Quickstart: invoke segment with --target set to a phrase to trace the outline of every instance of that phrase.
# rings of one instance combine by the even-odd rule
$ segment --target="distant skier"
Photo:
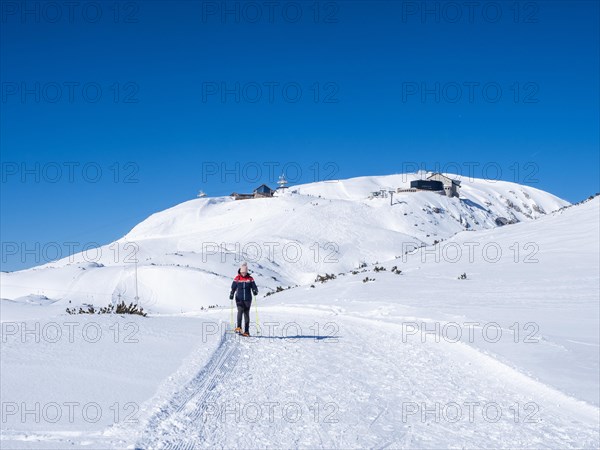
[[[240,333],[244,336],[249,336],[249,314],[252,301],[252,294],[256,295],[258,294],[258,290],[254,280],[248,273],[248,267],[246,262],[243,262],[238,270],[238,275],[235,277],[231,287],[230,298],[231,301],[235,297],[237,308],[237,326],[234,331]],[[244,331],[242,334],[242,314],[244,318]]]

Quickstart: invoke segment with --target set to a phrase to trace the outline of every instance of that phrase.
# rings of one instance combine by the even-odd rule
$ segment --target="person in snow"
[[[235,297],[237,308],[237,326],[234,331],[240,333],[244,336],[249,336],[249,314],[252,301],[252,294],[256,295],[259,293],[255,282],[248,272],[248,267],[246,262],[241,264],[241,265],[231,287],[230,298],[231,301]],[[242,334],[242,315],[244,318],[244,331]]]

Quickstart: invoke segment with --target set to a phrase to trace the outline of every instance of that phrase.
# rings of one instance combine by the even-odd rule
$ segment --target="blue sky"
[[[248,190],[263,182],[272,183],[284,168],[294,183],[336,178],[396,173],[418,167],[470,174],[519,182],[544,189],[575,203],[599,190],[599,2],[480,2],[470,10],[461,2],[344,1],[340,2],[276,2],[271,9],[264,2],[162,1],[78,3],[71,10],[62,2],[32,2],[23,11],[21,2],[2,2],[0,13],[0,75],[2,91],[0,110],[2,270],[15,270],[52,260],[52,243],[57,243],[66,257],[67,241],[81,245],[104,244],[121,236],[148,215],[194,197],[200,189],[213,196]],[[20,247],[8,256],[6,244]]]

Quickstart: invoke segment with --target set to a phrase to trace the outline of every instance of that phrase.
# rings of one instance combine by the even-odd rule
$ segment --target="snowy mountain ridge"
[[[105,305],[118,299],[133,297],[135,277],[135,257],[139,261],[137,274],[139,294],[147,309],[166,312],[196,309],[219,303],[240,260],[248,260],[264,293],[283,287],[312,282],[317,274],[346,272],[363,264],[391,260],[405,253],[409,242],[412,246],[432,245],[463,231],[497,228],[499,217],[514,222],[530,221],[569,204],[553,195],[534,188],[503,181],[462,180],[459,199],[425,191],[395,193],[392,198],[372,198],[371,192],[409,187],[411,181],[424,177],[415,173],[318,182],[292,187],[274,197],[236,201],[229,197],[203,198],[188,201],[152,215],[136,226],[122,238],[95,251],[78,254],[28,270],[2,275],[2,297],[12,299],[40,294],[60,303]],[[170,286],[185,287],[193,300],[175,297]]]

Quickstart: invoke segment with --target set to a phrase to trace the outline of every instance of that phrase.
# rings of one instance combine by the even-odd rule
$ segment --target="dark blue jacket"
[[[231,287],[231,291],[230,296],[235,295],[236,302],[251,302],[252,298],[252,293],[257,296],[258,290],[253,278],[248,274],[245,276],[241,275],[240,271],[238,269],[238,275],[235,277]]]

